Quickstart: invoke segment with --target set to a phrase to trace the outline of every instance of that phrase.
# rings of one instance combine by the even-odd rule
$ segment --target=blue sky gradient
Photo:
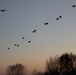
[[[46,60],[50,57],[48,56],[56,56],[57,54],[60,55],[63,53],[68,52],[76,53],[76,8],[72,8],[72,5],[75,4],[76,4],[76,0],[0,0],[0,9],[4,9],[8,10],[4,12],[0,12],[0,75],[2,74],[3,75],[6,73],[5,71],[7,67],[7,66],[12,65],[17,63],[21,63],[26,66],[29,71],[29,73],[31,73],[33,69],[37,69],[40,71],[44,71],[45,65]],[[15,43],[20,45],[19,47],[15,47],[14,45]],[[62,18],[58,20],[55,19],[60,16],[61,16],[62,16]],[[47,22],[50,24],[46,26],[45,27],[44,23]],[[32,32],[35,28],[37,31],[38,32],[32,33]],[[29,39],[31,42],[32,43],[28,43]],[[6,48],[10,47],[10,49],[9,50]],[[22,39],[22,37],[25,37],[25,39]]]

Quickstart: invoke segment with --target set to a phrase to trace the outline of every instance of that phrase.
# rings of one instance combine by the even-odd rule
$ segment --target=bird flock
[[[8,10],[2,9],[0,9],[1,12],[4,12]],[[60,16],[55,19],[58,20],[62,18],[62,16]],[[45,21],[44,25],[48,25],[50,23],[46,22]],[[38,31],[35,29],[31,32],[34,33]],[[17,44],[15,44],[13,45],[19,47],[21,45]],[[75,9],[76,5],[72,5],[73,9],[74,7]],[[25,39],[25,37],[22,37],[22,39]],[[28,43],[31,43],[31,41],[28,41]],[[10,47],[6,48],[9,49],[10,49]]]

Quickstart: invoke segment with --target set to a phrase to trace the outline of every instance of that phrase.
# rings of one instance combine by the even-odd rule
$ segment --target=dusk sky
[[[75,54],[76,54],[76,8],[73,8],[72,5],[76,4],[76,0],[0,0],[0,10],[2,9],[8,10],[4,12],[2,12],[0,11],[0,75],[5,75],[6,73],[6,69],[9,65],[13,65],[17,63],[20,63],[26,66],[29,73],[32,74],[30,73],[34,70],[32,69],[36,69],[39,71],[44,71],[45,67],[46,60],[51,56],[61,55],[62,53],[69,52],[67,53],[71,52]],[[61,16],[63,17],[58,20],[56,20],[57,17]],[[34,33],[31,32],[35,29],[38,30]],[[14,44],[18,44],[20,46],[18,47],[14,46]],[[43,24],[47,22],[50,24],[46,25],[45,25]],[[22,39],[22,37],[25,37],[25,39]],[[28,41],[31,41],[31,43],[28,43]],[[6,49],[9,47],[11,49]]]

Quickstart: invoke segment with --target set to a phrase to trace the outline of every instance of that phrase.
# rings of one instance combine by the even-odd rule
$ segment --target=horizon
[[[76,1],[74,0],[63,0],[65,1],[57,0],[41,0],[43,1],[37,0],[39,1],[33,0],[16,0],[10,1],[11,0],[4,1],[6,0],[1,0],[0,3],[0,58],[1,62],[0,67],[0,75],[2,74],[4,75],[6,72],[6,68],[10,65],[17,64],[15,63],[20,63],[26,66],[29,71],[30,75],[33,70],[34,69],[41,70],[39,71],[44,71],[46,61],[50,56],[52,57],[58,55],[60,55],[64,53],[68,53],[73,52],[71,53],[76,54],[76,18],[76,7],[71,7],[74,5],[76,5]],[[7,10],[3,12],[1,10]],[[58,17],[61,16],[60,18]],[[57,19],[58,18],[60,19]]]

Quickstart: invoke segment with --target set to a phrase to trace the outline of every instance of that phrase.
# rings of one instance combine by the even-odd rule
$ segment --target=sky
[[[70,53],[71,52],[75,54],[76,54],[76,8],[73,8],[72,5],[75,4],[76,4],[76,0],[0,0],[0,10],[2,9],[6,9],[8,11],[2,12],[0,11],[0,75],[5,75],[6,73],[6,69],[9,65],[13,65],[17,63],[20,63],[26,66],[29,73],[30,74],[35,69],[37,69],[39,71],[44,71],[45,67],[46,60],[53,56],[60,55],[66,52]],[[58,20],[56,20],[57,17],[61,16],[63,17]],[[35,29],[38,30],[34,33],[31,32]],[[14,46],[14,44],[19,44],[19,47]],[[48,25],[44,25],[44,23],[48,23],[46,22],[50,23]],[[22,39],[22,37],[25,37],[25,39]],[[28,41],[31,41],[31,43],[28,43]],[[9,47],[11,49],[6,49]]]

